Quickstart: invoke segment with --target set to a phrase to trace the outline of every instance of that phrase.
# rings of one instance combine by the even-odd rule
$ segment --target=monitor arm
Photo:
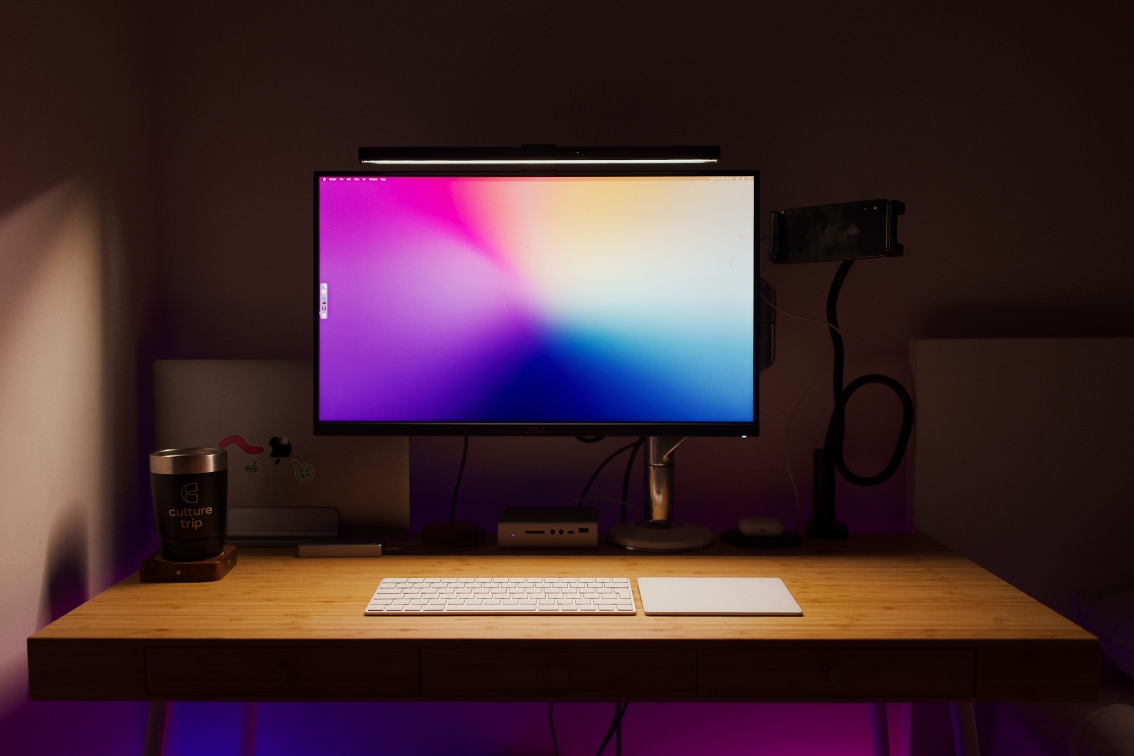
[[[667,521],[672,519],[673,452],[688,438],[675,436],[651,436],[647,438],[645,466],[646,480],[646,521]]]
[[[606,537],[611,543],[633,550],[664,552],[692,550],[709,547],[713,542],[713,535],[710,529],[702,525],[674,520],[672,516],[673,472],[673,453],[687,437],[673,436],[652,436],[647,438],[646,471],[646,520],[621,523],[612,526]]]

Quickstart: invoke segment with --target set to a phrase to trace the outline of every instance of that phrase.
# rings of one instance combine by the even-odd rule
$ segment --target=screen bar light
[[[551,145],[524,145],[519,147],[359,147],[359,161],[365,164],[387,166],[486,166],[529,165],[535,166],[576,165],[600,166],[607,165],[702,165],[718,163],[721,148],[712,146],[648,147],[571,147]]]

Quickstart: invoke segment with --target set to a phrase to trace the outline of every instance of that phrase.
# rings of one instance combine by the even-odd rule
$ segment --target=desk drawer
[[[146,688],[148,696],[165,698],[256,699],[294,698],[305,699],[398,698],[417,697],[419,691],[417,649],[317,648],[297,646],[270,647],[163,647],[146,649]]]
[[[698,652],[698,697],[711,699],[786,700],[971,700],[975,689],[975,649],[874,649],[866,648],[766,649],[702,650]]]
[[[588,648],[551,649],[526,648],[426,648],[421,650],[421,685],[423,697],[450,699],[506,700],[692,700],[696,695],[696,651],[680,649],[634,649]]]

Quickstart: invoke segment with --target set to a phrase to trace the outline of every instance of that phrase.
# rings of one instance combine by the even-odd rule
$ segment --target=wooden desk
[[[237,567],[221,582],[198,584],[142,584],[134,574],[28,639],[30,687],[32,699],[401,700],[866,701],[1095,700],[1100,648],[1092,635],[925,536],[853,536],[849,542],[812,543],[790,552],[752,552],[721,545],[702,553],[661,556],[617,552],[523,555],[484,548],[466,554],[348,559],[308,559],[241,551]],[[804,611],[804,617],[659,617],[637,616],[366,617],[362,612],[380,579],[386,576],[773,576],[782,578]]]

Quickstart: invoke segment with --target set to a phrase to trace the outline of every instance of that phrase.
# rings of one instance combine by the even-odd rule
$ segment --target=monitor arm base
[[[714,540],[713,532],[703,525],[673,520],[655,520],[653,521],[636,521],[615,524],[607,533],[607,541],[613,544],[631,550],[651,552],[674,552],[698,550],[711,546]]]
[[[672,520],[673,453],[687,438],[678,436],[650,436],[646,444],[646,520],[620,523],[612,527],[607,535],[608,542],[632,550],[659,552],[675,552],[702,549],[712,545],[714,538],[712,531],[703,525]]]

